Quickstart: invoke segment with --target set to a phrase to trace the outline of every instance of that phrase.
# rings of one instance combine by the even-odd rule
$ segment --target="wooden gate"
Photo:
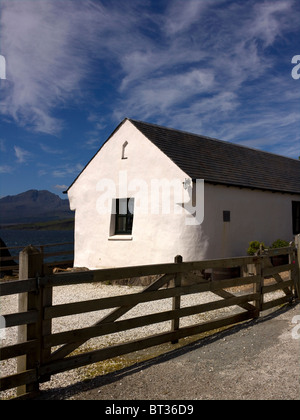
[[[0,284],[0,296],[19,295],[19,312],[2,316],[5,328],[19,326],[19,343],[1,347],[1,361],[17,357],[17,372],[0,378],[0,391],[16,388],[18,398],[33,398],[39,391],[39,384],[48,380],[54,374],[169,342],[174,343],[183,338],[229,326],[258,317],[262,311],[288,302],[292,303],[299,295],[299,253],[291,247],[274,250],[255,256],[193,262],[182,262],[182,257],[176,257],[174,263],[88,271],[50,275],[43,275],[42,254],[34,247],[28,247],[20,253],[20,280]],[[98,283],[128,278],[155,275],[156,280],[139,293],[73,302],[57,305],[53,305],[53,291],[58,286]],[[70,354],[89,339],[129,330],[168,321],[170,322],[169,328],[162,333],[137,338],[74,355]],[[53,319],[96,311],[102,311],[110,308],[111,312],[100,318],[95,324],[62,332],[53,333],[52,328]],[[123,315],[139,304],[171,298],[172,306],[170,310],[121,319]],[[241,277],[215,281],[208,273],[217,267],[240,267]],[[207,293],[219,298],[191,306],[181,304],[184,296]],[[192,316],[205,313],[213,310],[215,315],[207,322],[200,322],[188,324],[181,322]],[[275,267],[270,259],[276,255],[288,255],[288,263]],[[218,309],[231,308],[232,312],[227,316],[218,316]],[[279,290],[283,290],[283,296],[273,299],[271,294]],[[272,297],[265,300],[267,294]]]

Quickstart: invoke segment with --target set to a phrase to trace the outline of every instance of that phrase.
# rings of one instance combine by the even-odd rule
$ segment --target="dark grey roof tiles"
[[[300,161],[293,159],[254,149],[223,141],[143,122],[129,119],[134,126],[152,142],[189,176],[194,179],[204,179],[206,182],[275,191],[294,193],[300,193]]]

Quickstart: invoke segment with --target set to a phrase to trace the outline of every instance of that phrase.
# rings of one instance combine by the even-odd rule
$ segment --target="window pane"
[[[223,222],[230,222],[230,211],[223,211]]]
[[[130,234],[132,231],[133,219],[133,215],[128,215],[127,218],[127,225],[126,229]]]
[[[115,234],[131,234],[132,232],[133,219],[134,205],[134,198],[128,199],[130,198],[125,198],[127,199],[116,199],[116,205],[115,228]]]
[[[130,198],[129,200],[128,198],[128,211],[132,216],[134,213],[134,198]]]
[[[117,216],[117,220],[116,227],[118,233],[125,233],[126,231],[126,216],[119,216],[121,215]]]
[[[127,199],[120,199],[118,200],[119,204],[119,211],[116,212],[121,215],[126,215],[127,213]]]

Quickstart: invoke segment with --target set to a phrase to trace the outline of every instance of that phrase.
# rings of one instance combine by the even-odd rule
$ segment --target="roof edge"
[[[134,124],[135,122],[147,125],[164,129],[181,133],[197,137],[215,141],[221,143],[230,144],[234,146],[250,150],[275,156],[283,158],[292,160],[293,161],[298,161],[298,159],[289,157],[287,156],[281,155],[277,153],[267,151],[253,147],[247,146],[241,144],[226,140],[221,140],[214,137],[211,137],[204,135],[191,132],[161,125],[142,121],[143,120],[138,120],[130,118],[127,119]]]
[[[219,185],[229,187],[233,187],[241,189],[246,189],[263,191],[267,191],[272,193],[285,194],[296,195],[300,195],[300,191],[296,192],[297,191],[292,191],[277,189],[266,188],[247,185],[235,183],[227,183],[225,182],[223,183],[219,181],[205,180],[204,178],[204,182],[208,184],[215,185]],[[196,183],[197,180],[193,178],[192,181]]]
[[[104,146],[110,139],[121,127],[126,121],[130,121],[130,119],[126,117],[125,117],[114,130],[104,142],[101,146],[93,156],[84,167],[77,176],[71,184],[67,189],[68,190],[63,191],[63,194],[67,194],[70,189],[75,183],[80,176],[85,170],[87,167],[100,151]]]

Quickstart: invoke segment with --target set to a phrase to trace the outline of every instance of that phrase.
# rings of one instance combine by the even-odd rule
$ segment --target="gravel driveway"
[[[280,309],[256,321],[250,321],[231,329],[189,344],[148,361],[139,363],[127,368],[61,389],[45,391],[39,399],[110,400],[236,400],[299,400],[300,396],[299,378],[300,374],[299,351],[300,340],[293,338],[292,332],[299,334],[299,319],[297,325],[293,323],[294,317],[300,313],[300,303],[296,305]]]

